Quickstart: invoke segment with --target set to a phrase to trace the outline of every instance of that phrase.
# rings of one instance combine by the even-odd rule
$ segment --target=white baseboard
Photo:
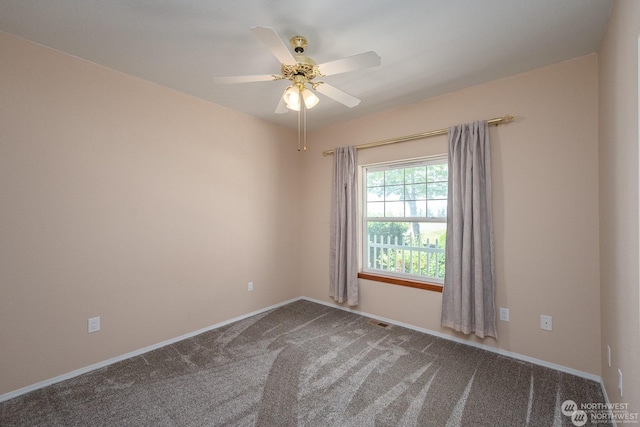
[[[37,383],[0,395],[0,402],[6,401],[19,396],[78,376],[148,352],[226,325],[285,305],[300,300],[305,300],[316,303],[350,312],[428,334],[459,343],[486,350],[495,353],[574,375],[600,383],[606,402],[609,402],[601,377],[593,374],[531,357],[455,337],[439,332],[419,327],[346,307],[307,297],[297,297],[259,310],[224,321],[180,336],[91,365]]]
[[[302,297],[299,299],[304,299],[316,303],[350,312],[385,322],[421,332],[459,343],[482,349],[505,356],[524,361],[537,365],[549,368],[598,382],[602,384],[602,380],[600,376],[561,365],[535,358],[475,342],[466,340],[439,332],[419,327],[394,320],[371,314],[350,308],[307,297]]]
[[[151,351],[174,343],[226,325],[279,307],[301,299],[298,297],[255,311],[209,326],[150,346],[137,350],[94,364],[30,385],[4,394],[0,395],[0,402],[6,401],[19,396],[78,376],[110,365]]]

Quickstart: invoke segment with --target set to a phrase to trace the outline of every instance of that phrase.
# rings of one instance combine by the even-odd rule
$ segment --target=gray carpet
[[[382,327],[371,323],[364,317],[304,300],[287,305],[4,402],[0,404],[0,426],[397,426],[574,426],[569,416],[561,414],[561,403],[568,399],[581,403],[604,402],[600,386],[595,382],[396,326]]]

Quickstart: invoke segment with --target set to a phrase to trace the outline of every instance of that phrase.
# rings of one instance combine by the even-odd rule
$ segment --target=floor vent
[[[388,328],[390,325],[379,321],[374,319],[369,319],[368,322],[369,323],[373,325],[378,326],[384,328]]]

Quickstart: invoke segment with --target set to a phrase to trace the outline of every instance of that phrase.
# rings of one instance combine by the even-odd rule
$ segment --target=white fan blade
[[[283,98],[281,97],[280,96],[280,101],[275,110],[275,113],[278,114],[283,114],[288,112],[289,111]]]
[[[321,74],[327,76],[362,69],[381,65],[381,58],[373,51],[366,52],[341,59],[325,63],[318,66]]]
[[[272,81],[277,79],[272,75],[249,75],[247,76],[238,76],[216,77],[213,79],[215,84],[225,84],[246,83],[253,82]]]
[[[316,89],[317,91],[334,100],[345,105],[350,108],[357,106],[361,101],[349,94],[333,86],[324,83],[317,85]]]
[[[296,61],[292,54],[285,44],[275,31],[273,28],[257,26],[250,29],[253,33],[282,64],[296,64]]]

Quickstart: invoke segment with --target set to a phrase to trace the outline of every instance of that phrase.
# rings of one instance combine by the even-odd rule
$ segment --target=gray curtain
[[[330,229],[331,242],[330,247],[330,296],[340,303],[346,302],[350,306],[358,305],[357,252],[357,218],[356,214],[357,198],[356,185],[357,181],[356,172],[356,150],[354,146],[335,148],[334,153],[333,184]]]
[[[497,338],[494,295],[495,289],[494,247],[491,202],[491,173],[488,125],[486,121],[481,121],[449,128],[448,199],[445,274],[443,293],[442,318],[442,325],[467,334],[473,333],[482,338],[489,336]]]

